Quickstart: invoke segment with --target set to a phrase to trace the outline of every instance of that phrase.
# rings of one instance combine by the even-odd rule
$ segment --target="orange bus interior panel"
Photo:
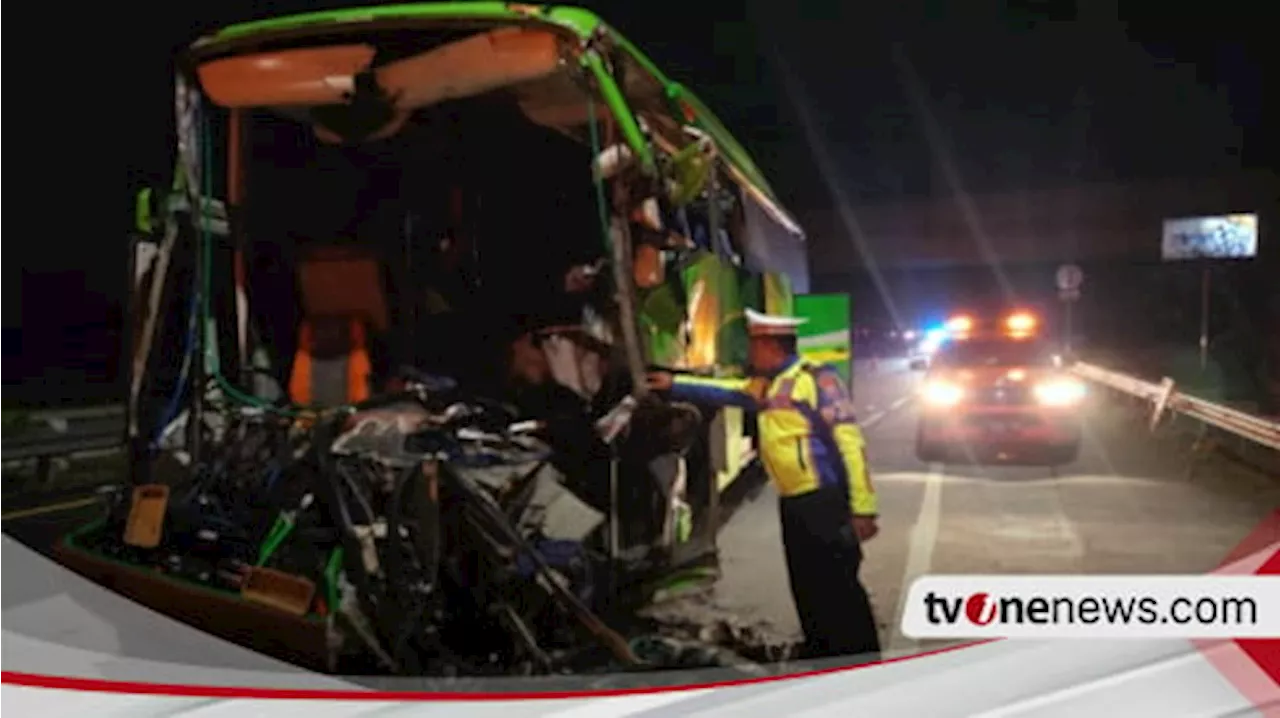
[[[369,354],[364,325],[358,318],[342,319],[328,317],[304,320],[299,327],[298,344],[289,381],[289,398],[296,404],[306,406],[334,406],[364,401],[369,398],[371,390],[372,364]]]
[[[538,125],[562,132],[572,128],[583,127],[591,121],[591,112],[589,108],[594,109],[596,122],[603,126],[611,120],[611,114],[604,102],[589,103],[581,85],[567,74],[559,74],[523,84],[513,88],[518,106],[527,119]]]
[[[203,64],[197,69],[202,87],[215,104],[227,108],[269,107],[291,116],[289,108],[346,105],[356,91],[356,75],[372,70],[378,85],[395,108],[391,121],[364,140],[379,140],[398,133],[415,110],[452,99],[463,99],[514,86],[536,84],[553,76],[562,66],[561,45],[555,33],[519,28],[506,28],[480,33],[377,68],[371,68],[377,51],[371,45],[355,44],[275,51],[218,59]],[[562,117],[567,111],[571,117],[586,110],[569,107],[527,107],[533,121],[552,126],[573,124],[572,119]],[[344,139],[331,130],[316,124],[313,128],[321,141],[336,144]],[[549,111],[553,117],[537,116]]]
[[[201,86],[214,103],[227,108],[241,108],[271,106],[313,106],[344,103],[354,90],[354,77],[368,68],[375,55],[375,49],[367,45],[345,45],[277,51],[218,59],[203,64],[197,69]]]
[[[299,285],[304,314],[309,318],[324,317],[355,317],[368,324],[376,331],[384,331],[388,325],[388,312],[382,284],[380,264],[374,259],[354,253],[348,254],[337,250],[317,254],[302,263],[299,269]]]
[[[331,248],[314,253],[300,264],[298,272],[301,304],[305,318],[300,324],[297,349],[289,382],[289,396],[295,403],[305,405],[331,405],[363,401],[369,396],[372,367],[368,344],[368,331],[381,332],[387,329],[389,320],[379,263],[373,258],[356,251]]]
[[[417,109],[447,100],[472,97],[505,87],[546,77],[561,68],[560,43],[551,32],[509,28],[478,34],[384,66],[376,71],[378,83],[393,99],[398,109]]]

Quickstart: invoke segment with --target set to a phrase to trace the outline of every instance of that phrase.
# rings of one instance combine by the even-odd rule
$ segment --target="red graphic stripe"
[[[1280,639],[1250,639],[1238,641],[1240,647],[1276,685],[1280,688]],[[1260,575],[1280,576],[1280,550],[1278,548],[1256,573]]]
[[[44,675],[12,671],[0,671],[0,682],[20,686],[89,692],[176,697],[239,699],[385,701],[510,701],[594,698],[679,692],[760,684],[826,675],[942,654],[991,642],[984,640],[936,649],[916,654],[849,666],[841,666],[782,675],[758,677],[698,684],[573,691],[513,692],[484,693],[480,692],[377,691],[373,690],[265,688],[230,686],[150,683]]]
[[[409,692],[333,689],[297,689],[132,682],[34,674],[14,671],[0,671],[0,683],[38,688],[122,694],[209,698],[242,699],[382,701],[491,701],[544,700],[605,697],[677,692],[769,683],[831,674],[947,653],[1000,640],[994,639],[972,642],[874,662],[780,675],[687,685],[572,691],[482,693],[476,692]],[[1210,662],[1268,717],[1280,714],[1274,707],[1267,709],[1277,698],[1276,688],[1280,681],[1280,641],[1272,640],[1231,641],[1271,680],[1272,686],[1262,686],[1210,648],[1220,643],[1195,641]],[[1232,551],[1221,566],[1233,563],[1280,541],[1280,510],[1277,510]],[[1257,574],[1280,575],[1280,548],[1257,570]]]
[[[1276,509],[1239,543],[1223,560],[1219,565],[1220,568],[1235,562],[1243,558],[1257,553],[1267,547],[1280,542],[1280,509]]]
[[[1215,641],[1194,641],[1206,658],[1238,691],[1268,718],[1280,718],[1280,639],[1248,639],[1223,642]],[[1263,521],[1224,559],[1218,570],[1261,552],[1269,546],[1277,546],[1254,573],[1260,575],[1280,575],[1280,519],[1280,509],[1276,509]]]

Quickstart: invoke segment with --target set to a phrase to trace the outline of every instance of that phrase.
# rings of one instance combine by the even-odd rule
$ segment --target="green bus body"
[[[852,355],[849,296],[842,294],[812,294],[795,297],[796,315],[805,318],[806,322],[800,326],[798,333],[798,344],[802,356],[813,361],[835,366],[847,384],[852,384]]]

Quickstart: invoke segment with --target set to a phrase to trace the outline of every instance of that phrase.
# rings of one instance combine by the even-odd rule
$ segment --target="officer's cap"
[[[748,308],[745,312],[749,336],[795,336],[799,326],[807,322],[807,319],[763,314]]]

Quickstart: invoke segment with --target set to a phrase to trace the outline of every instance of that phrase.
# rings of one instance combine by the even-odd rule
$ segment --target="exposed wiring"
[[[341,576],[344,559],[344,548],[339,544],[331,551],[324,570],[326,601],[331,612],[336,612],[340,609],[341,597],[341,592],[339,576]]]
[[[180,412],[182,401],[185,397],[186,384],[188,380],[194,352],[196,335],[199,324],[197,298],[196,294],[192,292],[188,312],[188,330],[184,341],[183,362],[170,399],[162,416],[162,420],[158,424],[152,442],[152,449],[157,448],[163,439],[166,429],[177,417]]]
[[[597,217],[601,232],[601,237],[607,252],[611,245],[609,229],[608,214],[605,193],[605,183],[602,173],[596,172],[593,167],[593,182],[597,207]],[[598,161],[602,152],[599,124],[591,92],[586,93],[589,127],[590,146],[592,154],[592,163]]]
[[[212,134],[208,119],[202,112],[200,117],[202,166],[201,171],[201,196],[196,198],[194,212],[199,224],[199,235],[202,248],[201,276],[197,278],[200,288],[201,328],[213,326],[210,300],[212,277],[213,245],[209,222],[204,219],[203,199],[213,197],[212,178]],[[206,369],[210,369],[210,376],[221,391],[233,401],[268,412],[291,417],[296,417],[321,411],[317,408],[292,405],[281,407],[237,387],[222,373],[220,363],[216,363],[210,368],[204,357],[200,357]]]
[[[267,478],[265,484],[265,490],[269,493],[274,487],[283,473],[283,471],[279,465],[273,465],[268,472]]]

